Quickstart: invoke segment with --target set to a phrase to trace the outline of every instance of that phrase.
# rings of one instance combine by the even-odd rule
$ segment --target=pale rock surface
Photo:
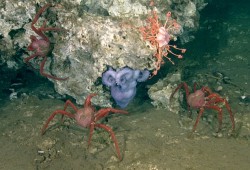
[[[100,94],[93,99],[93,103],[103,106],[111,106],[109,91],[103,87],[99,78],[109,65],[116,69],[121,67],[128,66],[134,69],[144,69],[153,70],[154,66],[154,60],[152,56],[156,50],[149,47],[148,43],[143,40],[137,28],[143,25],[148,14],[152,7],[149,7],[148,1],[144,0],[135,1],[129,0],[112,0],[98,1],[100,0],[74,1],[62,0],[60,3],[46,11],[39,19],[35,27],[40,27],[44,20],[48,18],[48,27],[56,27],[65,29],[65,31],[53,32],[47,34],[54,47],[52,54],[48,59],[44,68],[47,73],[60,77],[70,77],[65,81],[56,81],[52,80],[58,93],[69,95],[76,99],[78,104],[82,104],[88,94],[94,92]],[[0,48],[1,52],[0,65],[9,67],[16,70],[24,66],[23,59],[33,54],[26,49],[30,42],[30,35],[37,36],[31,28],[31,22],[39,9],[47,3],[43,0],[29,1],[12,1],[4,0],[0,5]],[[204,0],[186,0],[182,2],[175,0],[171,0],[165,1],[160,4],[161,1],[155,0],[155,8],[158,12],[160,19],[164,20],[167,11],[171,11],[174,17],[183,27],[183,34],[179,37],[185,42],[189,41],[193,37],[188,34],[197,29],[199,20],[199,12],[205,5]],[[150,96],[154,95],[151,91]]]

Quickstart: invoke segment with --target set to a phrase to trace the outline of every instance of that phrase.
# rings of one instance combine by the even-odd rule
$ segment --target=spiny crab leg
[[[41,15],[47,8],[52,6],[53,5],[49,3],[49,4],[46,5],[39,10],[35,16],[31,24],[31,27],[34,32],[35,32],[44,39],[48,40],[48,39],[41,31],[41,30],[36,29],[36,27],[34,25],[38,20]]]
[[[69,77],[64,78],[60,78],[46,73],[44,71],[44,67],[46,60],[47,62],[47,57],[44,57],[43,61],[41,62],[40,69],[40,74],[48,78],[54,79],[57,80],[67,80],[68,78]]]
[[[95,127],[98,127],[103,129],[110,133],[110,135],[115,145],[115,148],[117,152],[117,157],[118,155],[119,160],[122,160],[121,156],[120,151],[117,140],[113,131],[111,128],[103,124],[96,124]]]
[[[127,111],[111,108],[102,108],[104,109],[100,109],[95,116],[95,121],[97,121],[106,116],[110,113],[108,112],[117,113],[124,114],[128,114],[128,112]]]
[[[43,127],[41,131],[42,135],[44,134],[50,122],[55,116],[56,115],[58,114],[65,115],[71,118],[75,118],[76,117],[72,114],[63,110],[58,110],[54,111],[50,117],[48,119]]]

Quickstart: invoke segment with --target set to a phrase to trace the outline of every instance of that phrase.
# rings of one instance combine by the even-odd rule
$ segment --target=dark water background
[[[126,116],[114,116],[102,122],[112,127],[116,134],[124,161],[117,161],[114,148],[108,134],[101,130],[95,130],[90,149],[87,145],[88,130],[79,128],[73,120],[66,119],[63,126],[55,126],[42,137],[40,131],[45,121],[54,110],[62,108],[67,97],[63,97],[55,93],[51,82],[25,67],[17,71],[7,70],[3,65],[0,70],[1,74],[0,85],[0,142],[1,156],[0,169],[4,170],[27,169],[137,169],[217,169],[249,169],[250,141],[250,92],[249,87],[250,81],[250,58],[249,54],[250,30],[250,0],[232,1],[224,0],[220,1],[209,1],[210,3],[201,13],[200,29],[194,34],[195,39],[184,46],[187,50],[183,60],[177,61],[175,66],[166,63],[158,75],[148,82],[139,87],[144,88],[162,78],[167,74],[178,69],[182,71],[182,80],[190,84],[196,83],[208,86],[214,91],[218,92],[222,96],[228,99],[235,115],[236,131],[234,135],[230,135],[231,124],[228,114],[224,109],[223,126],[222,133],[215,134],[218,122],[216,113],[207,111],[198,126],[197,131],[191,138],[188,136],[196,118],[196,113],[191,119],[186,116],[188,112],[184,105],[180,113],[173,113],[167,110],[154,108],[145,94],[145,89],[139,89],[135,99],[127,108],[130,114]],[[16,97],[10,98],[13,92],[17,92]]]

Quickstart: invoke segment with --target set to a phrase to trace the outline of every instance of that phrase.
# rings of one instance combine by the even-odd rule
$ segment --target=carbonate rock
[[[124,27],[122,22],[118,22],[110,19],[90,14],[84,14],[75,20],[72,20],[75,16],[72,8],[72,12],[67,13],[67,17],[60,15],[65,15],[64,13],[58,14],[59,22],[63,24],[60,25],[67,30],[64,35],[60,43],[56,43],[54,47],[53,53],[55,57],[53,58],[54,62],[58,64],[61,63],[61,69],[57,69],[58,65],[54,65],[52,69],[54,74],[70,78],[65,81],[55,81],[55,89],[61,94],[67,94],[76,98],[78,103],[82,103],[86,95],[93,92],[99,93],[99,98],[102,97],[102,84],[94,85],[97,80],[107,68],[107,66],[111,66],[116,69],[128,66],[132,68],[143,70],[145,68],[153,69],[154,65],[154,62],[151,56],[152,52],[141,39],[140,35],[136,29],[128,28]],[[102,105],[107,102],[101,101]]]
[[[0,54],[1,52],[0,59],[0,66],[4,65],[10,68],[11,69],[19,69],[23,64],[22,62],[18,62],[17,60],[21,61],[20,60],[20,58],[15,58],[18,50],[25,49],[30,40],[29,37],[29,33],[27,36],[25,26],[29,23],[31,18],[35,15],[35,7],[34,3],[30,2],[14,1],[9,1],[5,0],[2,2],[1,0],[0,9]],[[16,67],[10,67],[8,66],[13,66],[8,64],[9,62],[14,63]],[[29,24],[29,28],[30,30],[30,26]]]
[[[179,95],[179,92],[177,92],[174,96],[172,100],[170,100],[170,97],[173,92],[177,86],[181,81],[181,76],[180,72],[175,72],[177,73],[170,73],[163,79],[161,79],[156,83],[149,88],[148,93],[149,96],[152,101],[152,105],[158,108],[165,108],[175,113],[178,113],[180,108],[180,102],[175,98],[181,98],[183,97]]]
[[[94,104],[98,104],[102,106],[110,106],[110,92],[105,89],[101,83],[100,77],[107,67],[111,66],[115,69],[127,66],[133,69],[143,70],[144,69],[153,70],[155,61],[152,56],[155,51],[143,39],[137,28],[143,25],[151,9],[148,0],[140,0],[136,1],[128,0],[109,0],[101,1],[97,0],[75,1],[62,0],[60,3],[50,8],[43,13],[35,26],[38,28],[41,27],[44,21],[48,19],[47,26],[52,27],[62,28],[64,31],[51,31],[46,34],[49,38],[54,48],[44,67],[44,72],[60,77],[70,77],[65,81],[58,81],[52,80],[55,86],[55,90],[61,94],[66,94],[75,98],[78,104],[82,104],[88,94],[94,92],[100,94],[93,101]],[[24,65],[23,59],[30,56],[33,52],[27,51],[27,47],[30,43],[30,35],[38,36],[31,28],[31,23],[37,11],[48,2],[44,0],[28,1],[14,1],[2,0],[0,11],[0,48],[1,52],[0,61],[1,66],[12,67],[8,69],[18,69]],[[179,37],[191,37],[187,33],[194,30],[198,27],[199,15],[199,11],[205,4],[203,0],[185,0],[182,2],[175,0],[171,0],[165,1],[155,0],[155,9],[159,12],[159,17],[164,20],[166,12],[171,11],[174,17],[183,27],[183,34]],[[35,62],[33,64],[39,68],[39,64]],[[188,21],[189,25],[184,22]]]

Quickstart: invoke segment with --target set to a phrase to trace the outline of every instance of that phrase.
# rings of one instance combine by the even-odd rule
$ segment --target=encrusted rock
[[[170,97],[173,92],[181,80],[181,74],[178,72],[174,73],[170,73],[163,79],[161,79],[156,83],[150,87],[148,91],[149,97],[153,100],[152,103],[155,107],[160,108],[165,108],[173,112],[178,113],[180,106],[180,104],[177,99],[179,98],[179,93],[176,93],[172,100],[170,100]]]
[[[105,106],[110,106],[110,97],[108,92],[104,93],[103,88],[99,79],[108,66],[112,66],[114,69],[128,66],[134,69],[144,69],[153,70],[155,61],[152,55],[155,49],[150,48],[142,38],[137,28],[143,25],[148,14],[152,8],[147,0],[134,1],[128,0],[88,1],[69,1],[63,0],[54,7],[51,7],[42,14],[35,27],[41,27],[45,19],[48,20],[47,25],[51,27],[63,28],[66,31],[54,31],[47,34],[54,48],[46,63],[44,68],[46,72],[59,77],[70,77],[65,81],[54,81],[56,91],[61,94],[66,94],[75,98],[78,104],[82,104],[87,94],[94,92],[99,93],[98,97],[93,100],[93,103]],[[43,0],[31,1],[9,1],[5,0],[1,3],[0,24],[0,43],[1,53],[0,64],[15,69],[20,68],[23,64],[23,59],[32,54],[27,52],[27,47],[30,43],[30,35],[38,36],[31,28],[31,22],[39,9],[47,3]],[[199,15],[198,11],[205,5],[204,0],[186,0],[181,3],[175,0],[162,1],[154,0],[155,7],[159,13],[160,18],[165,18],[166,11],[172,11],[173,17],[183,26],[184,34],[180,36],[187,40],[191,37],[187,33],[194,30],[198,27]]]

